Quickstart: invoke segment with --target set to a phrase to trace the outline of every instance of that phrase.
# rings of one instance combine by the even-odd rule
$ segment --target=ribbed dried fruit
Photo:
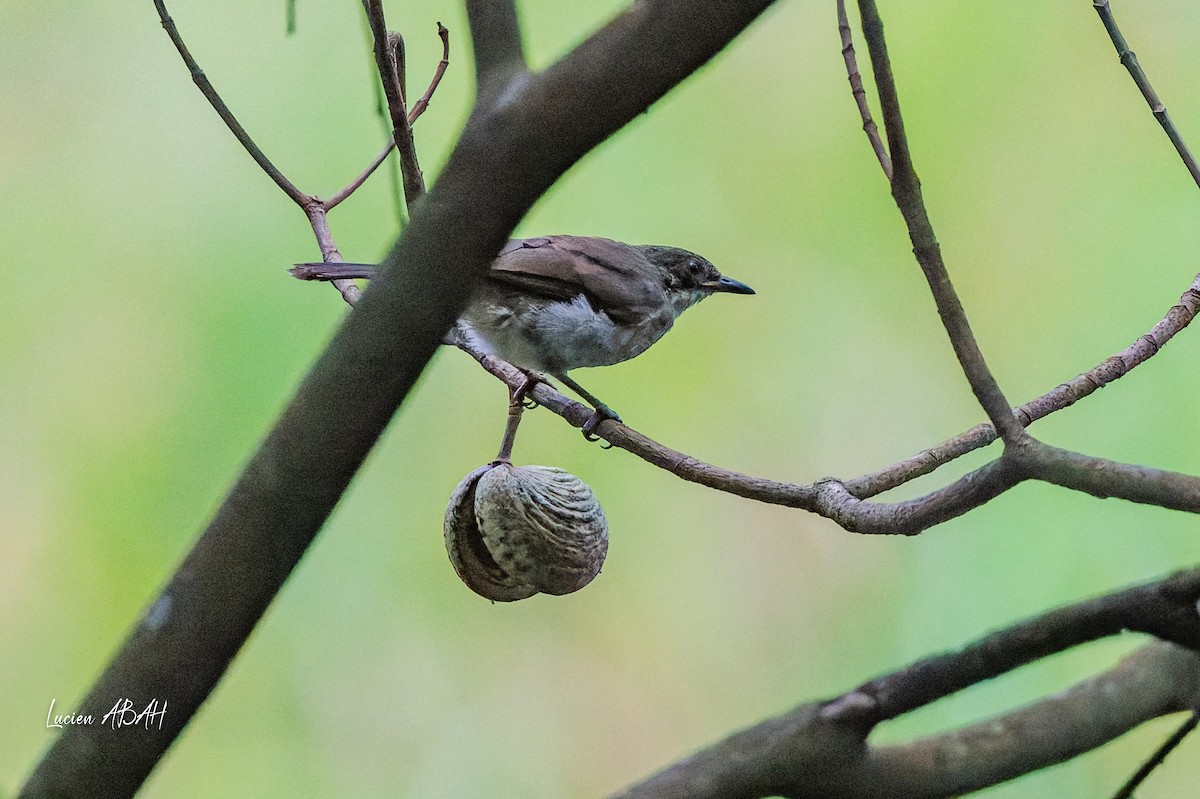
[[[444,531],[448,555],[458,575],[474,592],[494,601],[515,601],[540,593],[561,595],[581,589],[599,573],[606,555],[608,542],[606,519],[593,492],[581,479],[559,468],[540,466],[517,466],[501,461],[474,470],[456,487],[446,513]]]

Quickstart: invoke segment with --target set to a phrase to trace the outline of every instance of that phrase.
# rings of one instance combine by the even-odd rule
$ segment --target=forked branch
[[[1200,622],[1194,608],[1200,593],[1200,569],[1193,569],[1162,580],[1056,610],[989,635],[959,651],[933,657],[871,681],[840,697],[805,705],[744,730],[672,766],[618,795],[622,799],[656,799],[683,795],[693,799],[782,796],[809,797],[950,797],[991,786],[1094,749],[1152,718],[1193,708],[1200,696]],[[1150,644],[1121,661],[1111,670],[1021,708],[965,728],[898,745],[874,746],[866,740],[876,725],[1044,657],[1127,629],[1140,630],[1182,643],[1190,649],[1164,642]]]

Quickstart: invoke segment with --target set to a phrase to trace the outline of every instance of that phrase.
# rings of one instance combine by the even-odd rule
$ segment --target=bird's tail
[[[316,263],[296,263],[289,271],[295,278],[303,280],[328,281],[343,279],[375,278],[378,274],[380,269],[375,265],[355,263]]]

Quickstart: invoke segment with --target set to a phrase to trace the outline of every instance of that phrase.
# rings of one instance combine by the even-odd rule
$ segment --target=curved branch
[[[812,799],[860,799],[865,796],[886,796],[892,799],[938,799],[958,796],[1003,782],[1088,752],[1154,718],[1191,709],[1200,697],[1200,655],[1162,642],[1148,645],[1122,660],[1112,669],[1026,707],[968,727],[905,744],[876,747],[867,745],[853,728],[821,718],[820,704],[808,704],[739,732],[614,795],[611,799],[755,799],[778,796]]]
[[[994,461],[923,497],[895,503],[874,503],[857,499],[835,478],[826,478],[810,485],[788,483],[752,476],[715,466],[665,446],[620,422],[608,419],[599,425],[595,433],[605,441],[685,480],[753,500],[809,511],[833,520],[848,531],[865,534],[913,535],[984,504],[1026,478],[1003,461]],[[564,396],[542,381],[526,393],[539,404],[580,429],[591,416],[591,409]],[[458,346],[476,358],[485,369],[515,390],[527,382],[524,373],[502,360],[474,349],[467,342],[457,342]]]
[[[1200,631],[1195,605],[1200,593],[1199,567],[1161,580],[1056,610],[989,635],[959,651],[923,660],[895,673],[871,681],[833,700],[804,704],[783,715],[752,726],[677,763],[617,795],[623,799],[687,796],[692,798],[791,796],[796,797],[950,797],[998,783],[1089,751],[1152,718],[1194,707],[1200,695]],[[866,738],[877,724],[1049,655],[1127,629],[1147,632],[1189,646],[1189,650],[1163,641],[1143,647],[1109,671],[1025,707],[972,726],[904,744],[879,747],[867,745]]]
[[[1134,502],[1200,514],[1200,477],[1183,474],[1132,464],[1126,464],[1089,456],[1030,440],[1019,446],[1019,454],[1014,455],[1022,464],[1024,472],[1029,477],[1087,493],[1100,498],[1118,498]]]
[[[1026,435],[989,368],[971,329],[964,310],[951,282],[922,197],[921,187],[912,162],[883,30],[883,25],[874,0],[859,0],[860,14],[880,98],[893,169],[891,184],[893,197],[907,225],[915,256],[926,278],[939,313],[962,369],[978,401],[1003,440],[1009,444],[1022,440]]]
[[[162,25],[188,68],[194,82],[222,120],[258,165],[294,202],[302,207],[313,199],[301,191],[272,163],[252,139],[217,92],[187,48],[173,20],[168,14],[164,0],[153,0]]]
[[[1200,655],[1165,643],[1151,644],[1123,659],[1112,669],[1026,707],[956,731],[908,744],[871,749],[864,764],[861,796],[885,789],[892,796],[953,797],[992,786],[1090,752],[1152,719],[1193,708],[1200,692]]]
[[[990,634],[956,652],[926,658],[902,670],[871,681],[823,705],[822,717],[867,731],[875,725],[1042,658],[1091,641],[1129,631],[1146,633],[1193,650],[1200,650],[1200,617],[1196,612],[1196,602],[1200,595],[1200,568],[1192,568],[1159,580],[1063,607]]]
[[[1190,324],[1200,310],[1200,274],[1160,321],[1126,348],[1096,366],[1015,409],[1015,413],[1022,425],[1027,427],[1040,419],[1069,406],[1122,377],[1152,357],[1176,335]],[[984,423],[905,460],[861,477],[844,481],[844,485],[856,496],[863,499],[875,496],[931,472],[963,455],[992,443],[997,438],[994,427]]]
[[[595,431],[603,440],[685,480],[753,500],[809,511],[833,520],[848,531],[869,534],[915,534],[979,506],[1026,479],[1039,479],[1104,497],[1114,497],[1188,511],[1200,511],[1200,478],[1144,467],[1091,458],[1028,439],[999,459],[926,496],[897,503],[872,503],[864,500],[932,471],[945,463],[996,440],[991,425],[980,425],[927,451],[878,472],[851,480],[823,479],[807,485],[777,481],[721,468],[665,446],[621,423],[607,420]],[[1195,317],[1200,306],[1200,274],[1165,317],[1123,351],[1018,409],[1019,419],[1026,425],[1068,406],[1116,380],[1150,358]],[[590,410],[540,382],[530,394],[540,404],[579,428],[590,416]],[[514,389],[524,384],[525,374],[506,363],[460,343],[485,369]]]

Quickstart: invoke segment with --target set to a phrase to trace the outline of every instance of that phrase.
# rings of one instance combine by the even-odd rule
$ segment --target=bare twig
[[[343,258],[334,241],[328,223],[325,205],[315,200],[303,206],[321,251],[323,262],[342,262]],[[361,291],[353,280],[338,279],[330,282],[339,292],[347,304],[355,305],[361,297]]]
[[[322,203],[326,211],[331,210],[347,198],[363,184],[385,160],[395,147],[394,142],[389,142],[368,166],[349,184]]]
[[[408,121],[411,126],[427,108],[432,97],[449,65],[449,30],[438,21],[438,34],[443,44],[443,56],[435,70],[433,77],[426,91],[409,110]]]
[[[517,392],[510,390],[510,399],[502,441],[495,460],[505,462],[510,461],[516,435],[525,407],[523,402]]]
[[[1096,366],[1015,409],[1016,417],[1025,426],[1069,406],[1122,377],[1152,357],[1176,335],[1190,324],[1200,310],[1200,274],[1160,321],[1126,348]],[[995,429],[986,422],[905,460],[864,476],[844,481],[844,485],[857,497],[867,499],[929,473],[959,457],[989,444],[996,439]]]
[[[277,169],[251,138],[207,78],[186,46],[179,31],[168,13],[163,0],[155,0],[155,5],[163,26],[189,70],[195,83],[230,130],[259,165],[291,199],[303,209],[308,217],[325,261],[341,261],[342,257],[334,243],[326,218],[326,211],[338,204],[361,184],[387,155],[387,150],[380,154],[370,167],[330,201],[324,203],[314,196],[301,191]],[[362,293],[352,280],[331,281],[347,303],[353,305]]]
[[[1195,182],[1200,186],[1200,165],[1193,156],[1139,63],[1136,55],[1129,47],[1115,20],[1108,0],[1093,0],[1093,5],[1104,25],[1115,47],[1121,63],[1125,66],[1149,106],[1154,117],[1158,121],[1179,155]]]
[[[664,446],[622,423],[609,419],[596,430],[600,438],[688,481],[765,503],[806,510],[831,519],[848,531],[865,534],[914,535],[929,527],[958,516],[988,501],[1025,478],[997,461],[990,463],[943,488],[919,498],[895,503],[866,502],[855,497],[837,480],[828,478],[809,485],[782,482],[747,475],[712,465]],[[538,383],[528,393],[538,403],[580,429],[592,414],[592,409],[567,398],[544,383]],[[473,355],[487,371],[500,378],[511,388],[518,388],[526,382],[525,374],[506,362],[473,348],[470,342],[458,342],[458,346]]]
[[[405,200],[409,210],[425,190],[424,180],[419,166],[409,117],[405,104],[405,89],[406,77],[403,72],[403,41],[399,34],[388,31],[382,7],[382,0],[362,0],[373,38],[373,48],[392,127],[392,135],[399,155]]]
[[[1042,479],[1091,493],[1193,511],[1200,508],[1200,478],[1093,458],[1050,447],[1038,448],[1039,461],[1017,470],[996,460],[923,497],[894,504],[860,501],[930,472],[942,465],[995,439],[991,425],[981,425],[922,454],[875,473],[844,482],[829,477],[807,485],[777,481],[721,468],[670,448],[619,422],[607,421],[596,430],[602,439],[687,481],[757,501],[805,510],[831,519],[851,533],[913,535],[981,505],[1025,479]],[[1122,376],[1151,357],[1193,319],[1200,304],[1200,275],[1161,321],[1124,351],[1021,408],[1025,425],[1067,406]],[[530,391],[537,403],[580,428],[591,415],[591,409],[564,396],[543,382]],[[525,373],[499,359],[474,349],[468,341],[457,345],[474,356],[485,369],[514,389],[525,383]]]
[[[842,53],[853,95],[860,114],[865,132],[887,179],[891,181],[893,174],[892,163],[872,116],[857,61],[852,39],[852,32],[847,16],[845,0],[837,0],[837,15],[842,44]]]
[[[162,25],[188,68],[194,82],[222,120],[263,171],[295,202],[302,207],[313,199],[300,191],[267,157],[255,143],[217,92],[187,48],[174,22],[167,12],[164,0],[154,0]]]
[[[978,401],[1006,444],[1014,444],[1024,440],[1026,433],[1014,417],[1010,406],[989,368],[971,329],[964,310],[951,282],[923,201],[920,184],[913,166],[883,30],[883,24],[874,0],[859,0],[860,15],[882,108],[894,172],[891,182],[893,197],[907,225],[914,252],[928,283],[942,321],[964,373]]]
[[[1122,787],[1114,796],[1114,799],[1133,799],[1134,792],[1156,768],[1164,762],[1166,758],[1200,723],[1200,713],[1193,712],[1176,731],[1172,734]]]

